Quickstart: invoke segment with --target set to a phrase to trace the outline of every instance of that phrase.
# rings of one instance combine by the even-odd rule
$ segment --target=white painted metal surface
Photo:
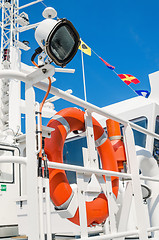
[[[138,147],[137,148],[137,156],[139,167],[139,168],[141,171],[143,176],[156,177],[158,178],[159,176],[159,169],[156,161],[153,157],[150,152],[145,149]],[[151,196],[149,200],[148,201],[149,213],[151,225],[153,227],[155,227],[159,221],[159,217],[158,212],[159,212],[158,191],[158,184],[157,182],[153,183],[152,181],[146,181],[147,186],[151,189]],[[159,232],[157,232],[152,235],[157,239],[159,238]]]
[[[45,43],[44,45],[43,42],[46,42],[49,35],[52,30],[57,23],[57,20],[51,19],[46,19],[42,21],[37,28],[35,32],[35,38],[41,48],[44,48]]]
[[[18,47],[19,32],[25,31],[37,26],[39,26],[36,32],[38,42],[41,44],[41,39],[46,39],[56,20],[44,20],[42,24],[28,25],[19,29],[11,17],[8,25],[10,37],[6,37],[4,26],[6,24],[6,13],[10,16],[14,13],[18,14],[19,10],[42,1],[40,0],[29,3],[19,8],[19,1],[11,0],[11,5],[7,4],[2,0],[2,28],[1,51],[1,63],[0,78],[3,79],[0,83],[0,88],[3,86],[4,91],[1,91],[0,96],[4,100],[0,102],[2,110],[0,117],[0,130],[5,143],[10,140],[10,144],[15,144],[15,139],[21,151],[21,156],[16,157],[12,156],[0,156],[0,164],[13,163],[16,165],[15,178],[15,182],[14,186],[7,184],[9,190],[5,196],[5,192],[0,192],[0,200],[2,206],[2,201],[13,194],[17,201],[19,225],[20,233],[27,234],[29,240],[43,240],[45,232],[49,240],[51,239],[51,233],[58,234],[80,236],[81,239],[100,239],[118,239],[123,240],[128,237],[138,236],[140,240],[147,240],[151,231],[154,238],[159,238],[159,220],[158,216],[159,206],[158,193],[159,179],[158,166],[154,159],[148,158],[146,162],[144,153],[140,155],[140,160],[136,153],[134,138],[132,129],[139,131],[146,135],[146,148],[152,154],[153,148],[154,138],[159,139],[159,135],[155,133],[156,116],[159,115],[158,94],[158,81],[159,76],[158,72],[150,76],[152,83],[152,92],[149,99],[145,99],[141,97],[137,97],[102,109],[52,86],[50,92],[53,96],[50,101],[61,98],[86,109],[86,123],[87,149],[83,151],[84,167],[72,165],[49,162],[49,167],[76,172],[77,186],[73,187],[74,195],[67,209],[56,211],[50,200],[48,179],[37,178],[37,149],[37,145],[35,113],[36,110],[34,86],[46,91],[49,85],[43,82],[47,77],[52,77],[56,72],[73,73],[74,69],[60,69],[48,64],[39,69],[27,66],[22,64],[20,69],[20,53]],[[104,127],[106,118],[111,118],[121,123],[124,127],[124,140],[127,158],[128,173],[116,172],[99,169],[97,154],[95,148],[91,116],[92,112],[98,118]],[[107,197],[109,210],[109,218],[101,226],[87,227],[86,199],[88,200],[95,196],[99,191],[103,191]],[[20,125],[20,117],[21,113],[26,113],[26,136],[17,136],[11,135],[10,139],[5,139],[3,129],[7,126],[15,133]],[[111,176],[118,176],[121,184],[123,180],[128,182],[128,186],[122,190],[120,200],[114,198],[112,191],[111,180]],[[148,200],[149,209],[144,205],[142,195],[141,184],[144,180],[153,192],[152,197]],[[130,121],[130,120],[143,116],[147,118],[148,124],[147,129],[141,127]],[[64,218],[72,217],[75,213],[79,205],[80,227],[74,225]],[[24,81],[26,85],[25,94],[26,98],[25,102],[21,101],[20,96],[20,81]],[[94,178],[94,190],[91,197],[87,194],[89,189],[88,178]],[[5,49],[7,47],[10,51],[8,60],[3,61],[2,57]],[[11,203],[14,205],[14,212],[11,219],[17,219],[15,212],[15,201]],[[139,168],[143,169],[143,175],[139,175]],[[45,28],[46,22],[51,24],[49,28]],[[48,118],[53,112],[53,108],[48,113]],[[106,175],[106,184],[103,179],[103,175]],[[131,208],[136,214],[134,219]],[[90,233],[99,235],[90,237]],[[46,136],[48,136],[49,129],[46,129]],[[143,221],[143,219],[150,219],[150,221]],[[45,189],[45,194],[43,194],[43,186]],[[127,225],[124,221],[131,223]],[[41,35],[41,29],[44,33]],[[3,150],[7,149],[6,145]]]
[[[17,9],[21,10],[22,9],[30,6],[43,1],[44,0],[37,0],[32,2],[31,2],[22,6]]]
[[[48,178],[44,178],[43,180],[45,191],[45,198],[46,214],[46,226],[47,238],[48,240],[52,240],[51,224],[51,210],[50,203],[51,205],[50,200],[50,191],[49,180]]]
[[[30,83],[26,83],[26,89],[25,93],[26,101],[26,145],[27,167],[27,195],[28,215],[28,232],[27,234],[29,239],[33,239],[38,240],[39,238],[39,227],[38,220],[39,216],[38,207],[38,201],[37,180],[37,157],[35,152],[36,146],[36,135],[35,110],[35,94],[32,86]]]
[[[38,203],[39,209],[38,208],[39,212],[39,216],[38,220],[39,224],[39,239],[42,240],[44,239],[44,225],[43,214],[44,210],[43,205],[43,180],[41,176],[39,177],[38,178],[38,201],[39,199]]]
[[[135,183],[136,181],[133,191],[137,197],[136,198],[136,205],[138,213],[138,219],[139,217],[138,223],[139,231],[136,231],[135,234],[139,233],[140,239],[145,239],[146,236],[147,238],[146,230],[142,224],[140,217],[142,206],[142,200],[139,181],[137,183],[136,176],[135,174]],[[79,191],[80,197],[80,213],[82,225],[81,230],[81,236],[83,237],[87,237],[88,235],[88,231],[86,225],[86,215],[84,214],[85,210],[85,204],[84,191],[81,184],[79,180],[79,179],[81,179],[81,174],[79,178],[77,176],[78,182],[78,186],[80,183],[80,185],[79,189],[83,190]],[[117,173],[113,173],[113,172],[94,169],[93,170],[89,168],[89,169],[80,167],[76,167],[73,171],[81,172],[82,175],[83,171],[89,172],[90,174],[94,173],[98,175],[106,174],[108,176],[113,176],[113,175],[128,178],[132,177],[133,176],[129,174]],[[101,114],[108,117],[110,116],[115,119],[118,120],[120,120],[123,124],[127,124],[128,122],[118,117],[117,119],[116,118],[113,114],[108,113],[88,103],[83,103],[88,107],[90,107],[92,111],[96,111],[96,109],[98,113],[103,113]],[[127,236],[127,233],[124,234],[118,233],[115,234],[116,230],[115,225],[114,213],[111,214],[111,210],[110,208],[110,219],[114,219],[110,221],[110,224],[112,236],[112,237],[116,238],[118,236]],[[150,135],[158,138],[158,135],[155,134],[144,129],[139,127],[132,123],[129,123],[136,129],[140,129],[145,133],[149,133]],[[29,113],[29,120],[28,124],[33,126],[32,122],[33,120],[34,113],[35,109],[32,109],[32,113]],[[26,98],[26,104],[28,100],[29,102],[29,106],[32,105],[30,101],[34,102],[35,101],[34,96],[31,101],[30,94],[28,94],[28,98]],[[77,101],[80,105],[82,100],[81,100],[72,96],[71,97],[71,101]],[[55,90],[59,92],[60,92],[60,96],[64,98],[68,97],[67,95],[60,90]],[[129,152],[129,158],[131,158],[132,156],[132,147],[128,147],[127,151]],[[61,167],[65,169],[73,170],[73,169],[74,168],[70,166],[62,165]],[[129,137],[125,139],[125,142],[128,144],[130,136],[132,137],[130,133],[128,131],[127,136]],[[36,214],[38,213],[34,214],[34,225],[32,221],[32,227],[33,225],[35,229],[35,219],[37,218],[38,214]],[[32,90],[28,90],[33,88],[29,84],[27,91],[34,91]],[[57,167],[61,165],[53,163],[52,166]],[[139,189],[136,193],[136,188],[138,185]],[[31,184],[30,179],[28,185],[29,187]],[[28,129],[31,135],[30,129],[30,127],[29,126]],[[29,168],[28,167],[29,170],[33,163],[29,163],[31,164]],[[34,189],[36,189],[36,184],[34,184]],[[32,210],[36,205],[32,204],[34,207],[32,206]],[[138,172],[135,168],[134,173]],[[134,145],[133,141],[130,146]],[[30,151],[26,155],[31,154]],[[34,175],[36,178],[36,175],[34,171]],[[139,198],[140,200],[140,205],[138,205],[139,203]],[[26,110],[28,111],[27,107],[26,105]],[[26,136],[29,136],[28,132]],[[141,194],[138,196],[139,192]],[[134,161],[134,157],[133,156],[133,161]],[[51,163],[48,165],[51,166]],[[18,76],[20,75],[16,73]],[[33,136],[36,136],[33,134],[32,132]],[[33,141],[34,137],[32,137]],[[30,175],[30,171],[28,174]],[[106,238],[107,240],[107,236],[105,236]],[[27,158],[28,160],[28,155]],[[133,182],[133,177],[132,180]],[[144,215],[144,210],[143,213]],[[37,228],[38,230],[38,225]],[[34,233],[35,235],[35,230]]]
[[[143,203],[141,189],[139,174],[139,170],[137,164],[137,160],[135,146],[133,134],[131,127],[128,124],[124,129],[124,138],[126,153],[128,163],[129,171],[131,172],[132,178],[132,188],[134,196],[135,206],[136,215],[137,219],[140,240],[148,240],[148,237],[145,224],[142,220],[146,218],[143,206]]]

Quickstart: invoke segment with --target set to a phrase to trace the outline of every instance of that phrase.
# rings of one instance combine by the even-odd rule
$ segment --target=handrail
[[[77,97],[69,94],[59,89],[52,86],[50,90],[50,93],[59,97],[63,99],[79,106],[83,108],[87,109],[91,112],[95,112],[105,117],[110,118],[124,125],[124,126],[129,125],[134,129],[143,133],[151,136],[159,140],[159,135],[152,132],[131,122],[119,117],[117,117],[113,114],[96,106]],[[25,82],[30,80],[31,79],[27,78],[27,75],[21,72],[10,70],[0,70],[0,78],[12,78],[20,80]],[[47,91],[48,87],[48,84],[41,82],[37,82],[39,83],[34,84],[34,86],[42,90]]]
[[[122,237],[120,238],[124,237],[137,235],[139,234],[139,230],[135,230],[133,231],[119,232],[115,233],[111,233],[106,235],[94,236],[91,237],[92,240],[101,240],[112,239]],[[155,227],[151,227],[147,229],[147,232],[150,232],[159,230],[159,226]],[[90,237],[85,237],[87,238],[79,238],[79,240],[81,239],[84,240],[90,240]]]
[[[114,171],[98,169],[92,169],[80,166],[72,165],[63,163],[59,163],[53,162],[48,161],[48,166],[49,168],[53,168],[65,170],[72,171],[80,173],[84,173],[91,174],[93,173],[100,176],[101,175],[107,175],[109,177],[113,176],[121,178],[124,178],[124,180],[131,180],[131,174],[127,173],[122,173]],[[158,178],[143,176],[141,174],[140,179],[142,180],[146,180],[150,181],[159,182],[159,178]]]
[[[147,233],[148,232],[158,231],[159,230],[159,226],[154,226],[156,227],[151,227],[147,229]]]
[[[27,158],[26,157],[12,156],[0,156],[0,163],[15,163],[22,164],[26,165],[27,163]]]
[[[146,180],[149,181],[159,182],[159,178],[151,177],[144,176],[140,176],[141,181],[142,180]]]
[[[117,238],[121,237],[120,238],[124,237],[137,235],[139,234],[139,230],[135,230],[133,231],[119,232],[107,234],[108,235],[103,234],[105,235],[95,236],[87,237],[79,238],[79,240],[91,240],[89,239],[94,240],[108,240]]]
[[[0,78],[3,78],[8,79],[6,78],[11,79],[15,79],[25,82],[27,80],[26,76],[28,76],[24,73],[19,71],[13,70],[0,70]]]
[[[80,173],[86,173],[91,174],[93,173],[97,175],[106,175],[112,177],[110,176],[114,176],[122,178],[129,179],[131,178],[131,174],[127,173],[122,173],[114,171],[98,169],[92,169],[80,166],[73,165],[61,163],[52,162],[48,161],[48,167],[51,168],[61,169],[65,170],[72,171]]]
[[[159,140],[159,135],[148,130],[133,123],[129,121],[123,119],[119,117],[117,117],[113,114],[94,105],[79,98],[75,96],[68,94],[65,92],[52,86],[50,92],[50,93],[59,97],[74,104],[78,105],[83,108],[87,109],[91,112],[95,112],[105,117],[110,118],[124,125],[125,126],[129,124],[132,128],[145,134],[147,134]],[[40,89],[46,91],[48,85],[42,82],[38,82],[35,86]]]
[[[135,185],[140,185],[140,179],[159,182],[159,179],[157,178],[141,176],[138,177],[138,173],[137,170],[131,169],[131,174],[99,169],[91,169],[86,167],[78,166],[67,164],[51,162],[48,162],[48,168],[62,169],[72,171],[83,174],[90,174],[88,175],[94,174],[98,176],[106,175],[109,180],[111,176],[122,178],[126,180],[132,180],[133,189],[135,198],[134,196],[137,211],[142,205],[141,201],[142,199],[140,186],[136,191]],[[54,87],[51,87],[50,93],[59,97],[88,110],[90,112],[95,112],[105,117],[110,118],[124,125],[125,129],[129,129],[128,133],[132,133],[130,127],[145,134],[149,135],[159,140],[159,135],[152,132],[131,122],[119,117],[117,117],[113,114],[94,105],[79,98],[69,94],[61,90]],[[146,228],[143,224],[138,224],[138,230],[133,231],[117,232],[113,232],[110,234],[99,236],[91,237],[92,240],[98,239],[96,240],[114,239],[116,238],[130,236],[138,234],[140,238],[140,236],[145,236]],[[9,70],[4,71],[0,71],[0,78],[10,78],[17,79],[21,81],[25,81],[29,86],[33,85],[34,76],[29,78],[29,75],[23,74],[25,73]],[[23,164],[27,165],[27,174],[29,174],[29,168],[32,163],[32,157],[28,157],[29,163],[27,164],[27,157],[5,156],[0,157],[0,162],[9,162]],[[43,90],[46,91],[49,85],[42,82],[35,82],[34,86]],[[31,184],[31,180],[34,179],[34,185],[32,189],[36,189],[36,172],[31,179],[27,182],[28,188]],[[148,231],[153,231],[158,230],[158,227],[154,227],[147,230]],[[130,163],[132,163],[136,155],[134,154],[132,158],[130,158]],[[33,210],[36,205],[35,204],[31,204],[30,210]],[[133,134],[125,134],[130,136],[129,140],[133,139]],[[87,237],[83,237],[82,240],[91,239]],[[110,230],[111,228],[111,224],[114,221],[110,219]],[[28,202],[34,199],[33,197],[29,197],[29,201]],[[133,143],[133,154],[135,151],[135,147]],[[35,213],[34,215],[34,219],[39,214]],[[36,163],[34,160],[34,167],[36,167]],[[37,194],[36,196],[35,201],[37,203]],[[139,220],[141,219],[138,214],[137,216]],[[29,196],[29,194],[33,191],[29,191],[28,195]],[[34,158],[34,154],[30,155]],[[137,180],[133,177],[137,176]],[[129,148],[127,149],[129,154]],[[110,200],[108,196],[108,202]],[[110,209],[113,207],[110,205]],[[136,175],[134,173],[136,170]],[[26,94],[29,96],[29,93]],[[33,149],[31,152],[33,153]],[[109,213],[111,214],[111,210]],[[145,234],[141,234],[144,232]]]
[[[22,9],[30,6],[43,1],[44,0],[36,0],[36,1],[29,3],[19,7],[18,10],[21,10]]]

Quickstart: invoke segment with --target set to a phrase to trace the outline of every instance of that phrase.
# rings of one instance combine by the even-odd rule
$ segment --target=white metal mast
[[[17,0],[11,0],[5,1],[7,0],[2,0],[2,15],[1,40],[1,62],[6,60],[4,59],[3,58],[3,54],[5,49],[12,50],[10,49],[13,45],[15,48],[17,45],[17,40],[19,40],[19,34],[16,30],[16,29],[18,25],[17,20],[19,5],[19,1]]]
[[[1,32],[1,69],[9,69],[20,70],[20,52],[18,47],[19,37],[19,32],[17,31],[19,14],[19,0],[1,0],[2,13]],[[1,110],[0,115],[0,131],[1,133],[9,128],[16,132],[18,127],[20,126],[20,82],[15,80],[7,79],[3,79],[0,83],[0,106]]]

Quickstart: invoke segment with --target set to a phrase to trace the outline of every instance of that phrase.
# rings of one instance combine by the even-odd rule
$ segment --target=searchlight
[[[40,23],[35,32],[35,38],[41,48],[43,49],[56,65],[63,67],[72,60],[76,53],[78,49],[80,43],[80,39],[79,35],[77,31],[71,22],[64,18],[59,20],[52,19],[51,20],[52,16],[50,13],[50,9],[49,8],[48,15],[45,9],[45,14],[42,15],[48,18],[44,20]]]

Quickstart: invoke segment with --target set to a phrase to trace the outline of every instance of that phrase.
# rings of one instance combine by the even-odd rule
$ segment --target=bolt
[[[42,68],[42,72],[45,74],[47,71],[48,70],[44,68],[43,70]]]

